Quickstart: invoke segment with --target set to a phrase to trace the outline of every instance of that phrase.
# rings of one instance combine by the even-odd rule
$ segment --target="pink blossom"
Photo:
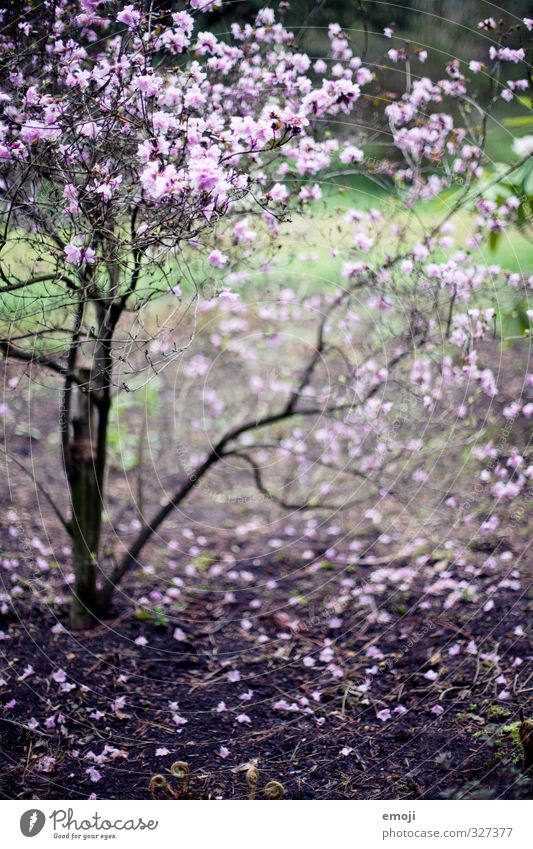
[[[46,755],[40,759],[37,763],[36,767],[37,771],[42,772],[49,773],[53,771],[56,765],[57,761],[53,756]]]
[[[241,680],[241,676],[239,670],[233,669],[234,670],[230,670],[227,674],[227,678],[229,682],[234,683],[238,682]]]
[[[57,683],[61,683],[60,684],[65,682],[67,678],[67,674],[64,670],[60,668],[60,669],[56,670],[52,675],[53,680]]]
[[[89,264],[94,264],[96,255],[95,251],[92,247],[83,248],[69,242],[64,248],[64,252],[67,262],[72,264],[78,266],[84,263]]]
[[[523,48],[513,49],[509,47],[504,47],[496,48],[492,45],[489,50],[489,55],[492,60],[497,59],[497,60],[509,62],[517,64],[525,58],[525,53]]]
[[[95,139],[101,131],[101,129],[97,123],[93,121],[85,122],[79,125],[79,130],[80,134],[86,138]]]
[[[232,302],[230,301],[235,301],[239,299],[239,294],[231,291],[228,287],[223,287],[218,296],[220,300],[227,301]]]
[[[313,185],[307,185],[303,187],[300,191],[298,196],[301,201],[315,201],[319,200],[322,196],[322,191],[318,183]]]
[[[268,192],[267,196],[269,200],[283,203],[287,201],[288,195],[288,191],[286,185],[279,183],[275,183]]]
[[[209,255],[207,259],[208,263],[214,267],[219,268],[219,269],[224,268],[228,261],[228,257],[219,250],[215,249]]]
[[[82,256],[82,252],[81,248],[71,243],[70,243],[65,246],[64,251],[67,261],[72,264],[77,265],[81,265]]]
[[[208,11],[214,7],[220,5],[221,0],[189,0],[191,8],[204,12]]]
[[[362,150],[355,146],[351,144],[346,144],[342,150],[339,156],[340,160],[343,164],[348,164],[361,162],[364,158],[364,154]]]
[[[126,697],[120,696],[115,698],[110,707],[113,712],[117,715],[122,711],[126,704]]]
[[[331,661],[334,657],[334,650],[330,646],[326,646],[320,653],[319,657],[320,661],[327,663]]]
[[[379,711],[378,711],[376,715],[380,720],[384,722],[389,720],[392,718],[391,711],[390,709],[383,709]]]
[[[28,664],[19,678],[20,681],[22,681],[33,675],[35,671],[32,665]]]
[[[384,658],[383,652],[379,648],[378,646],[374,645],[368,648],[365,653],[367,657],[377,659],[379,660]]]
[[[162,78],[154,74],[150,74],[142,74],[135,77],[134,84],[135,89],[140,93],[145,95],[148,98],[155,97],[159,92],[163,83]]]
[[[125,24],[129,28],[133,28],[137,26],[140,22],[141,18],[141,14],[133,5],[129,5],[124,7],[122,11],[118,13],[117,17],[117,21]]]
[[[241,724],[250,724],[251,720],[247,714],[243,713],[240,714],[236,716],[236,721]]]
[[[439,704],[435,704],[431,709],[431,713],[432,713],[437,716],[438,716],[442,715],[444,711],[443,707]]]

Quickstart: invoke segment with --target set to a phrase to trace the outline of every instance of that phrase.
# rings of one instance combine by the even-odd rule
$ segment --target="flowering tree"
[[[456,389],[467,384],[492,398],[498,391],[493,373],[480,365],[476,344],[491,330],[495,309],[482,299],[487,287],[527,287],[521,276],[475,261],[474,252],[487,238],[512,224],[521,201],[510,194],[502,203],[489,200],[475,185],[483,173],[487,122],[468,87],[478,72],[490,75],[493,100],[528,88],[525,76],[507,81],[506,67],[518,68],[525,58],[524,48],[506,44],[516,33],[489,19],[480,26],[494,37],[487,68],[471,61],[469,71],[453,60],[439,82],[412,73],[413,62],[422,68],[426,53],[401,44],[387,51],[391,62],[405,65],[405,92],[379,110],[361,94],[376,82],[338,25],[329,26],[330,56],[313,62],[268,8],[247,26],[234,25],[229,39],[194,30],[194,10],[215,5],[195,0],[188,10],[150,5],[61,0],[53,3],[26,3],[18,19],[7,19],[1,46],[5,65],[0,146],[2,228],[0,277],[5,335],[0,344],[5,356],[57,375],[62,381],[59,428],[71,506],[70,518],[52,505],[71,538],[75,579],[71,624],[83,629],[110,603],[113,591],[165,519],[222,458],[232,457],[250,471],[259,490],[290,510],[342,507],[364,500],[352,490],[354,478],[383,497],[388,493],[387,473],[402,452],[417,450],[412,433],[404,444],[387,438],[400,384],[420,396],[425,410],[446,397],[462,417]],[[200,255],[219,277],[214,297],[199,307],[222,324],[238,315],[230,345],[250,365],[249,328],[267,317],[246,307],[224,277],[232,267],[267,255],[290,211],[321,199],[317,174],[366,174],[378,182],[393,183],[405,215],[348,210],[342,238],[343,285],[300,304],[287,292],[267,316],[295,323],[306,310],[310,342],[277,361],[281,379],[268,383],[253,364],[248,385],[261,394],[260,407],[243,418],[241,405],[232,424],[209,441],[211,447],[188,468],[171,498],[141,524],[137,537],[106,572],[101,550],[110,411],[135,371],[151,372],[179,357],[195,335],[191,321],[181,348],[156,345],[142,318],[155,296],[176,298],[181,322],[201,293],[185,291],[185,269]],[[261,469],[261,456],[279,450],[297,459],[297,495],[268,486]],[[415,234],[416,204],[448,189],[456,190],[440,220]],[[464,207],[477,209],[476,227],[462,246],[454,242],[452,217]],[[357,123],[387,135],[387,154],[377,160],[364,156],[365,135]],[[508,496],[527,482],[518,462],[502,477]],[[502,181],[528,160],[528,152],[495,179]],[[349,129],[335,135],[330,130],[350,119]],[[289,428],[283,440],[271,430],[280,426]],[[334,484],[323,482],[324,469],[334,474]],[[214,357],[221,342],[212,340]]]

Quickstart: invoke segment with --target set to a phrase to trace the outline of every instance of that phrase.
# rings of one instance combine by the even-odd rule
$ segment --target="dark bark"
[[[112,337],[122,309],[113,302],[112,297],[108,300],[101,300],[95,305],[98,322],[98,334],[91,368],[79,370],[85,381],[78,392],[78,410],[72,421],[73,439],[69,449],[69,481],[71,492],[73,520],[73,560],[75,575],[74,595],[71,612],[72,626],[81,629],[91,627],[104,608],[100,594],[97,590],[97,578],[99,571],[99,555],[107,457],[107,438],[111,400],[111,389],[113,362],[112,355]],[[117,281],[112,277],[111,297],[117,293]]]
[[[93,442],[94,424],[94,411],[90,391],[90,373],[88,369],[84,369],[79,372],[86,377],[86,385],[77,389],[77,408],[72,420],[73,433],[69,454],[69,481],[72,509],[72,554],[75,579],[71,612],[71,624],[73,628],[80,629],[91,627],[98,612],[98,599],[96,586],[98,555],[100,536],[102,504],[97,475],[96,458]]]

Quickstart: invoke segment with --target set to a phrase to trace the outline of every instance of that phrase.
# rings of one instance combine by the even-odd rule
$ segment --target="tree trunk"
[[[99,545],[103,503],[97,474],[96,459],[93,443],[94,428],[92,403],[90,393],[90,369],[84,369],[79,371],[86,383],[77,389],[77,408],[72,420],[73,435],[70,447],[70,458],[69,481],[72,509],[72,555],[75,579],[71,609],[71,626],[76,629],[85,629],[94,625],[98,609],[98,601],[96,583]]]

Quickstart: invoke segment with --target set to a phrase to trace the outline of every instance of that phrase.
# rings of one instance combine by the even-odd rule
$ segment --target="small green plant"
[[[525,719],[522,709],[520,712],[519,739],[523,750],[523,766],[524,772],[529,772],[533,770],[533,720]]]
[[[248,799],[252,800],[256,799],[257,791],[259,780],[259,770],[253,761],[248,768],[246,774],[246,780],[248,791]],[[275,780],[269,780],[264,787],[263,792],[265,799],[270,800],[285,799],[285,790],[282,784]]]
[[[172,777],[176,779],[179,783],[177,788],[173,787],[165,776],[161,774],[154,774],[150,780],[149,785],[149,794],[151,799],[159,800],[164,799],[180,799],[187,795],[189,789],[190,771],[188,764],[182,761],[176,761],[171,766],[169,772]]]
[[[187,762],[177,761],[170,766],[170,774],[180,782],[179,786],[175,794],[175,798],[182,798],[189,792],[190,770]]]
[[[285,799],[285,790],[282,784],[275,780],[271,780],[265,785],[264,792],[265,798],[271,800]]]
[[[256,794],[259,777],[259,769],[255,766],[250,766],[246,773],[246,780],[248,792],[248,799],[252,800],[256,798]]]
[[[141,609],[136,610],[133,615],[136,620],[143,622],[150,622],[161,628],[166,628],[168,625],[168,619],[165,612],[162,607],[158,605],[151,610]]]
[[[208,568],[212,565],[214,561],[212,557],[206,553],[202,552],[193,560],[193,564],[197,571],[201,573],[206,572]]]
[[[149,795],[152,800],[169,799],[174,797],[174,794],[166,778],[161,774],[154,774],[151,778],[149,784]]]
[[[488,718],[493,719],[506,719],[510,717],[511,713],[509,709],[497,704],[487,706],[489,707],[486,710],[486,714]]]
[[[521,724],[520,721],[517,721],[504,726],[500,730],[501,735],[508,735],[513,743],[517,746],[521,746],[520,728]]]

